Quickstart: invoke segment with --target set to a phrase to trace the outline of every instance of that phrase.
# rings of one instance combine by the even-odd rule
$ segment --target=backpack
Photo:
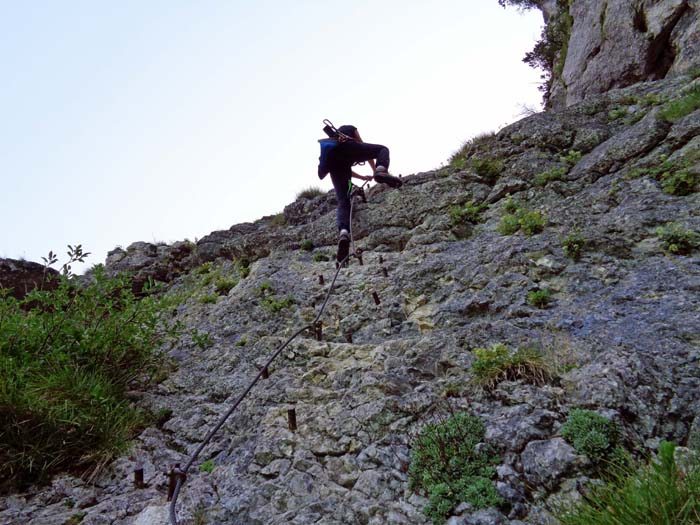
[[[324,125],[323,130],[329,138],[322,139],[318,140],[321,150],[319,160],[318,173],[319,179],[323,179],[330,171],[328,159],[331,151],[341,143],[354,140],[355,139],[337,130],[333,124],[329,120],[325,119],[323,122]]]

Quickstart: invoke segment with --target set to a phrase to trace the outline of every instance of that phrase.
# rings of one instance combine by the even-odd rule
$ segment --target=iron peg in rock
[[[288,422],[288,427],[291,432],[296,432],[297,428],[297,426],[296,413],[294,408],[292,408],[287,410]]]
[[[373,290],[372,292],[372,296],[374,301],[376,305],[380,305],[381,303],[380,299],[376,291]]]
[[[315,333],[317,341],[322,341],[323,339],[323,335],[322,328],[323,330],[323,325],[322,321],[318,321],[315,326]]]
[[[144,471],[142,466],[137,468],[134,471],[134,484],[137,489],[141,489],[145,487],[144,480]]]

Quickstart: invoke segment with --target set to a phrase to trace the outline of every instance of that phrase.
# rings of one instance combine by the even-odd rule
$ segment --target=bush
[[[503,162],[497,159],[481,158],[473,158],[471,161],[471,166],[475,173],[490,182],[495,181],[503,169]]]
[[[488,204],[484,203],[480,204],[476,204],[473,200],[467,202],[460,206],[452,206],[449,210],[449,215],[453,226],[468,222],[473,224],[477,224],[483,221],[482,212],[488,209]]]
[[[320,188],[312,186],[304,189],[297,194],[296,199],[312,199],[316,197],[321,196],[325,194]]]
[[[659,113],[659,118],[670,123],[675,123],[684,117],[700,108],[700,85],[695,84],[682,96],[665,104],[663,108]]]
[[[540,290],[532,291],[527,294],[527,302],[532,305],[538,308],[545,308],[549,304],[550,298],[550,293],[549,289],[545,288]]]
[[[675,255],[687,255],[700,246],[700,234],[692,230],[687,230],[677,223],[668,223],[665,225],[661,226],[656,229],[656,234],[660,241],[663,249]]]
[[[238,283],[238,279],[234,277],[221,276],[214,281],[215,292],[219,295],[227,295],[231,289],[235,287]]]
[[[212,459],[208,459],[201,464],[199,468],[201,472],[209,473],[213,472],[213,471],[215,467],[214,462]]]
[[[330,260],[330,256],[326,254],[321,252],[318,252],[314,254],[313,259],[314,262],[326,262]]]
[[[300,249],[306,251],[312,251],[314,247],[314,242],[309,239],[304,239],[300,244]]]
[[[525,208],[518,208],[514,214],[509,213],[502,216],[501,221],[496,231],[504,235],[511,235],[521,230],[528,236],[531,236],[542,231],[547,221],[545,216],[539,211],[532,211]]]
[[[197,299],[200,304],[215,304],[217,301],[219,296],[215,294],[211,293],[206,293],[204,294],[199,296]]]
[[[496,135],[494,132],[487,132],[475,136],[468,140],[461,146],[459,150],[452,155],[449,160],[449,165],[454,168],[459,169],[465,169],[467,166],[467,160],[478,151],[492,142]]]
[[[573,166],[579,162],[582,157],[582,153],[577,150],[571,150],[565,155],[560,157],[560,161],[564,162],[570,166]]]
[[[599,463],[610,456],[618,441],[618,428],[614,422],[592,411],[583,409],[573,409],[560,431],[562,437],[572,444],[578,453],[585,455],[594,463]]]
[[[700,465],[696,455],[688,467],[681,471],[674,458],[675,445],[663,441],[659,448],[658,458],[643,466],[623,465],[614,469],[610,481],[592,488],[580,502],[574,503],[573,508],[563,508],[557,512],[557,517],[563,525],[630,525],[649,524],[672,525],[695,525],[700,522]]]
[[[586,240],[581,234],[580,230],[575,230],[562,240],[562,248],[566,256],[574,260],[578,260],[586,244]]]
[[[550,182],[554,181],[563,180],[565,176],[567,171],[565,167],[557,167],[540,173],[535,176],[534,181],[535,185],[540,186],[544,186]]]
[[[698,184],[700,181],[697,175],[692,173],[687,169],[679,169],[681,170],[667,172],[663,173],[660,178],[662,186],[662,190],[666,193],[677,196],[686,196],[697,191]]]
[[[609,111],[608,116],[608,121],[614,121],[619,119],[627,115],[628,112],[626,108],[622,107],[623,108],[616,108]]]
[[[461,501],[469,503],[477,509],[498,505],[502,502],[491,480],[496,474],[494,466],[500,460],[488,445],[483,445],[485,428],[481,420],[474,416],[458,412],[443,422],[426,425],[411,445],[411,461],[409,469],[409,482],[411,489],[426,495],[430,501],[423,511],[437,525],[444,524],[452,509]]]
[[[476,358],[471,368],[476,384],[488,389],[494,388],[498,383],[504,380],[522,380],[537,385],[545,384],[553,379],[553,374],[545,362],[541,353],[532,349],[524,349],[513,352],[503,344],[495,344],[490,348],[475,348],[474,353]]]
[[[75,287],[70,279],[61,276],[56,291],[33,291],[20,301],[0,293],[0,449],[0,476],[12,484],[46,480],[50,474],[66,468],[83,469],[94,468],[125,450],[129,440],[145,423],[145,415],[127,400],[126,393],[137,383],[145,384],[153,380],[160,367],[157,351],[166,341],[179,336],[179,327],[169,321],[172,301],[149,294],[139,300],[133,294],[130,280],[125,277],[108,277],[100,265],[92,274],[90,283],[80,288]]]
[[[262,283],[258,289],[258,295],[261,299],[260,303],[261,307],[273,313],[277,313],[283,309],[292,306],[294,303],[294,299],[290,296],[279,299],[275,298],[274,291],[270,282],[266,281]]]
[[[287,224],[287,219],[284,213],[282,212],[272,216],[270,219],[270,224],[273,226],[283,226]]]

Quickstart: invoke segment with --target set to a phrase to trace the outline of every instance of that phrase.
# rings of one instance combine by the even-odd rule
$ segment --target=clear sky
[[[139,240],[154,242],[201,238],[212,231],[279,212],[305,187],[332,188],[329,178],[319,182],[316,173],[322,119],[358,127],[365,141],[386,144],[392,152],[392,173],[405,175],[438,167],[468,138],[519,119],[524,106],[539,107],[539,73],[520,62],[540,34],[541,14],[500,8],[496,0],[220,0],[20,1],[0,0],[0,256],[38,261],[51,250],[63,254],[67,244],[82,244],[92,264],[103,262],[109,249]]]

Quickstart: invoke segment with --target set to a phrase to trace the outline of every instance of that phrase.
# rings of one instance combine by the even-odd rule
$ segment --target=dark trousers
[[[331,179],[333,183],[338,203],[336,220],[338,229],[350,230],[350,183],[353,164],[375,159],[377,166],[383,166],[388,169],[390,161],[389,149],[384,146],[375,144],[350,142],[340,144],[332,150],[329,161]]]

